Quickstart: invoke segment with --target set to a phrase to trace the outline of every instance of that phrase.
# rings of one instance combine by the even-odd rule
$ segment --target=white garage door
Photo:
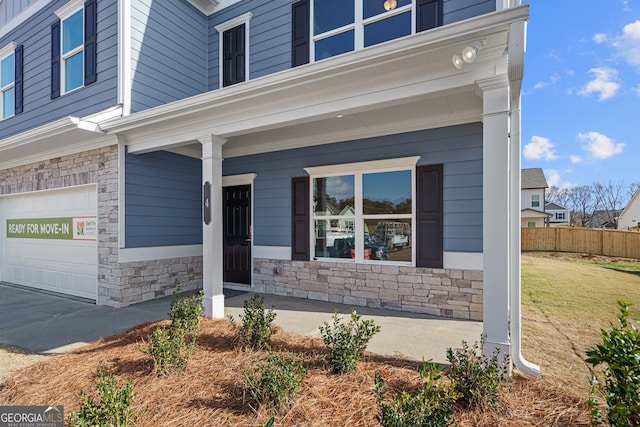
[[[62,190],[44,191],[12,196],[0,197],[0,218],[2,222],[2,235],[0,241],[0,280],[6,282],[87,298],[95,300],[97,295],[97,200],[95,185],[91,185]]]

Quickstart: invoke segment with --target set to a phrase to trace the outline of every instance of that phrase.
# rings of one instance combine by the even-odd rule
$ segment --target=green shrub
[[[508,372],[509,356],[505,355],[501,362],[499,358],[500,351],[497,347],[489,358],[482,353],[485,341],[484,335],[479,346],[477,342],[471,347],[463,340],[462,347],[455,350],[447,349],[447,358],[451,366],[448,375],[453,382],[456,392],[460,395],[462,403],[471,408],[475,408],[488,406],[492,407],[496,404],[500,385],[505,379]]]
[[[188,297],[185,297],[178,293],[174,294],[170,308],[171,327],[183,330],[188,340],[195,341],[199,335],[199,328],[204,311],[202,303],[204,292],[200,291]],[[178,292],[179,288],[175,290]]]
[[[605,364],[604,373],[604,384],[600,383],[594,378],[592,390],[597,385],[607,401],[606,416],[613,427],[640,425],[640,330],[626,319],[630,314],[629,307],[633,304],[627,301],[619,300],[618,304],[620,311],[618,319],[619,326],[612,325],[608,331],[602,330],[602,343],[587,351],[587,356],[586,362],[594,366]],[[589,402],[591,410],[593,424],[598,424],[600,416],[593,392]]]
[[[245,385],[249,398],[254,404],[254,409],[261,407],[265,408],[273,413],[277,413],[284,409],[290,408],[299,390],[307,371],[302,360],[296,358],[292,355],[288,357],[281,356],[277,354],[271,354],[266,363],[259,365],[257,369],[243,371]]]
[[[255,294],[250,299],[243,301],[244,315],[239,316],[242,322],[242,326],[238,330],[240,338],[250,347],[255,350],[271,349],[271,335],[275,333],[275,329],[271,325],[276,316],[272,309],[265,310],[264,299],[261,295]],[[230,321],[236,327],[233,317],[229,316]]]
[[[176,279],[176,292],[170,306],[170,313],[171,324],[167,327],[163,326],[156,328],[148,338],[147,348],[139,347],[142,352],[152,358],[156,375],[165,376],[178,371],[184,371],[195,349],[197,339],[199,335],[199,328],[204,310],[202,303],[203,293],[201,291],[186,298],[179,293],[179,283]]]
[[[380,331],[380,327],[376,325],[373,320],[362,320],[355,310],[352,310],[349,323],[344,324],[339,318],[337,312],[334,313],[332,326],[325,322],[320,328],[321,335],[325,345],[330,351],[330,362],[332,365],[334,373],[342,373],[355,370],[358,362],[362,359],[363,354],[369,342],[374,335]]]
[[[114,376],[107,375],[101,366],[97,371],[99,381],[97,385],[99,397],[98,403],[82,389],[79,394],[81,402],[78,413],[71,413],[68,418],[69,425],[75,427],[106,426],[121,427],[130,426],[134,426],[142,412],[136,414],[132,411],[131,407],[135,394],[132,380],[122,387],[118,387],[117,380]]]
[[[380,411],[378,419],[384,427],[403,427],[424,426],[433,427],[448,426],[452,420],[453,407],[458,396],[451,384],[439,385],[435,383],[441,378],[441,366],[427,363],[420,372],[420,376],[423,381],[422,387],[413,393],[402,392],[393,396],[391,404],[385,402],[385,382],[377,371],[375,377],[375,391]]]
[[[154,371],[157,376],[166,376],[176,372],[186,370],[187,364],[195,349],[195,342],[187,337],[184,329],[161,326],[156,328],[148,338],[148,344],[146,348],[141,348],[141,351],[153,359]]]

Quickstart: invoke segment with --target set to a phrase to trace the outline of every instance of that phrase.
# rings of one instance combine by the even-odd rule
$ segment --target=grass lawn
[[[631,319],[640,319],[640,261],[571,254],[545,253],[529,253],[522,256],[522,273],[523,353],[527,359],[541,366],[544,378],[563,387],[584,398],[588,397],[591,373],[585,361],[585,351],[601,341],[601,329],[607,329],[618,315],[617,299],[623,298],[635,303],[631,311]]]

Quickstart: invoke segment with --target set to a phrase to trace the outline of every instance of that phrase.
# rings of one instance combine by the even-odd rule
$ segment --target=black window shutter
[[[245,81],[245,23],[239,26],[223,32],[223,86],[228,86]]]
[[[309,194],[309,177],[298,177],[292,179],[292,242],[291,246],[292,260],[306,261],[310,260],[310,217]]]
[[[14,114],[18,114],[23,112],[23,45],[19,45],[15,50],[15,78],[14,82],[15,98],[15,107]]]
[[[442,25],[442,0],[418,0],[416,5],[417,11],[416,9],[417,25],[416,23],[417,32],[428,30]]]
[[[416,170],[417,187],[416,218],[416,228],[417,232],[416,241],[416,267],[443,268],[443,165],[434,165],[418,166]]]
[[[309,39],[310,35],[310,5],[309,0],[302,0],[292,4],[292,43],[291,47],[292,57],[292,67],[294,67],[308,63],[309,59],[310,43]]]
[[[61,60],[60,51],[61,47],[60,38],[60,22],[58,19],[51,27],[51,94],[51,98],[54,99],[60,96],[61,73],[61,66],[60,62]]]
[[[86,86],[97,81],[97,45],[96,41],[97,27],[97,9],[96,0],[86,0],[84,6],[85,29],[84,40],[84,69],[85,67],[84,83]]]

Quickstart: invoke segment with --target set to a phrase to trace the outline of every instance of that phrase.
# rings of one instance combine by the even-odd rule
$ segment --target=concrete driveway
[[[93,304],[88,302],[0,283],[0,343],[20,348],[34,353],[53,354],[66,352],[111,335],[122,333],[139,324],[168,318],[171,296],[117,309]],[[372,339],[368,349],[379,354],[405,356],[418,360],[430,360],[440,363],[446,362],[446,349],[459,347],[462,340],[472,343],[479,340],[482,332],[482,322],[445,319],[419,314],[361,307],[354,307],[365,319],[373,319],[382,331]],[[352,307],[334,303],[268,295],[264,295],[266,308],[273,308],[277,315],[275,323],[290,332],[319,337],[319,326],[326,322],[331,322],[334,310],[345,314],[350,312]],[[237,317],[243,313],[243,301],[254,294],[225,289],[225,314]]]

